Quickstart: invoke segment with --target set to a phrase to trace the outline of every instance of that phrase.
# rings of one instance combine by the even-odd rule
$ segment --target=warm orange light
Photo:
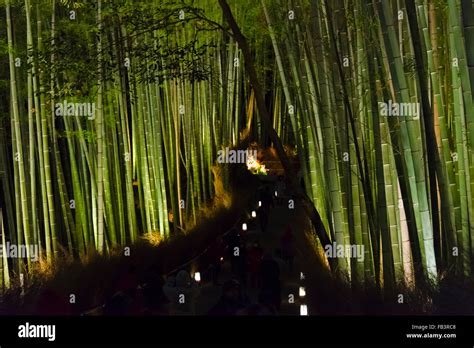
[[[247,169],[254,174],[267,175],[267,171],[269,171],[264,167],[266,166],[259,161],[253,156],[248,154],[246,164],[247,165]]]

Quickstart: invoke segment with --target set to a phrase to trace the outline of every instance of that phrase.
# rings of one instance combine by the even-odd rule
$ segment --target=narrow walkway
[[[306,270],[304,259],[302,254],[297,246],[301,241],[302,229],[304,224],[301,220],[302,214],[301,209],[297,204],[293,209],[289,209],[288,202],[289,197],[285,197],[280,203],[271,208],[267,228],[264,234],[260,229],[258,218],[250,219],[247,223],[248,229],[245,235],[246,242],[251,244],[258,242],[263,250],[264,255],[271,254],[280,267],[281,291],[281,307],[278,315],[300,315],[300,304],[306,304],[307,297],[310,295],[305,287],[305,296],[300,298],[300,287],[304,286],[304,281],[301,276],[305,276]],[[221,286],[215,286],[210,282],[206,282],[201,285],[200,295],[196,300],[196,315],[206,315],[213,305],[217,303],[221,295]],[[293,268],[291,272],[287,263],[276,255],[276,251],[281,247],[280,240],[287,226],[291,227],[296,249],[294,260]],[[231,267],[230,262],[226,261],[223,265],[219,278],[219,283],[222,284],[234,277],[231,271]],[[253,303],[258,303],[258,289],[248,285],[242,287]],[[314,310],[308,309],[309,314],[315,314]]]

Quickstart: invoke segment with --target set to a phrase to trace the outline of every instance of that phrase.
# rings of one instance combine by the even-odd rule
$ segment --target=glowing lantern
[[[299,287],[299,296],[303,298],[304,297],[306,296],[305,287]]]
[[[254,219],[256,216],[256,212],[254,211],[253,210],[251,214]]]
[[[301,305],[300,306],[300,316],[306,316],[308,315],[307,306],[308,305],[303,304]]]
[[[247,231],[247,224],[245,223],[242,224],[242,229],[243,231]]]
[[[195,272],[194,277],[194,278],[196,282],[200,282],[201,281],[201,277],[200,272]]]

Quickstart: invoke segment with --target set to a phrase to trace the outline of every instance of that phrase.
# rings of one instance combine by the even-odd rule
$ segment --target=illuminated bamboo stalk
[[[28,56],[27,60],[28,66],[27,80],[28,100],[28,111],[29,155],[30,196],[31,204],[31,232],[33,244],[38,244],[39,242],[38,220],[37,211],[37,190],[36,186],[35,135],[34,119],[33,112],[34,114],[33,85],[33,41],[31,23],[31,7],[29,1],[25,0],[25,7],[27,30],[27,52]]]
[[[104,232],[104,160],[103,155],[104,146],[103,142],[104,132],[103,107],[103,90],[102,43],[102,30],[103,26],[102,19],[102,1],[98,0],[97,13],[98,38],[97,42],[98,64],[97,98],[96,123],[97,155],[97,229],[95,242],[97,250],[100,253],[104,252],[105,233]]]
[[[25,170],[24,165],[22,137],[19,116],[19,110],[17,88],[17,81],[14,58],[13,54],[14,50],[13,39],[13,28],[12,26],[10,0],[6,0],[6,17],[7,33],[9,52],[8,56],[9,60],[10,86],[11,107],[12,115],[11,119],[12,125],[12,132],[14,132],[14,150],[13,154],[18,177],[17,176],[18,189],[17,188],[18,195],[17,199],[19,199],[17,208],[21,208],[21,217],[17,224],[18,234],[22,238],[17,241],[21,244],[23,238],[26,245],[30,245],[30,225],[29,218],[30,210],[28,206]],[[27,248],[27,252],[28,266],[30,263],[30,248]]]

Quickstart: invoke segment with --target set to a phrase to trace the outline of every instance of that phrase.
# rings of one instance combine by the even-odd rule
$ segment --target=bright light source
[[[222,257],[221,256],[220,261],[223,261],[225,259]]]
[[[194,278],[196,282],[200,282],[201,281],[201,277],[200,272],[195,272],[194,277]]]
[[[251,214],[254,219],[256,216],[256,212],[254,211],[253,210]]]
[[[300,272],[300,278],[301,280],[305,279],[305,277],[303,273],[304,272]]]
[[[260,200],[258,203],[259,208],[260,206],[261,208],[262,203]]]
[[[247,231],[247,224],[245,223],[242,224],[242,229],[243,231]]]
[[[275,196],[277,196],[277,191],[275,191]]]
[[[246,162],[247,168],[252,174],[256,174],[267,175],[267,173],[268,169],[265,168],[265,164],[262,164],[255,156],[249,155],[247,156],[247,160]]]
[[[306,294],[305,287],[301,287],[303,286],[299,287],[299,296],[303,298],[304,296],[305,298]]]
[[[300,306],[300,316],[307,316],[308,314],[307,309],[307,305],[303,304],[301,305]]]

